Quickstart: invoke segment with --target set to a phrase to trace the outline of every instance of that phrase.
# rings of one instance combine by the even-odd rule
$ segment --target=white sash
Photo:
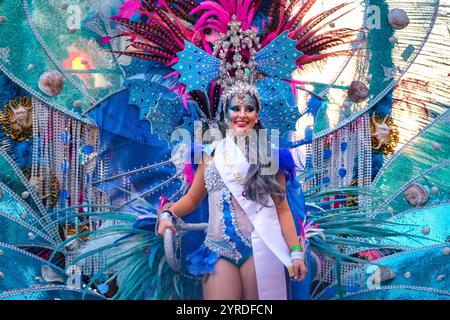
[[[223,181],[243,210],[251,221],[255,229],[252,235],[252,246],[256,272],[259,299],[264,300],[287,300],[287,292],[284,266],[291,267],[290,251],[282,234],[275,205],[270,196],[268,203],[269,207],[265,207],[253,201],[246,199],[243,195],[244,187],[242,183],[245,179],[250,165],[238,147],[231,138],[227,136],[216,147],[214,159],[216,167]]]

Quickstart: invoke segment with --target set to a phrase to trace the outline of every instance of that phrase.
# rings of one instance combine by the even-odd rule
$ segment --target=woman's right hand
[[[174,224],[171,220],[167,219],[161,219],[159,222],[157,233],[158,235],[163,236],[164,236],[165,230],[169,228],[170,229],[171,229],[174,234],[178,233],[174,225]]]

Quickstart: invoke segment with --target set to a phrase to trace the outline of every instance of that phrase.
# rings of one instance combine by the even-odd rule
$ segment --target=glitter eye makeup
[[[252,106],[246,106],[245,109],[246,112],[252,112],[256,111],[256,107]]]
[[[245,112],[252,112],[256,111],[256,107],[252,106],[243,106],[241,107],[236,105],[228,108],[228,111],[239,112],[241,111],[241,108],[243,108]]]
[[[238,112],[240,111],[240,107],[238,106],[232,106],[227,110],[231,111]]]

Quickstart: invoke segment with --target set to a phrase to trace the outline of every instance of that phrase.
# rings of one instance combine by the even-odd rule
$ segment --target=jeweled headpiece
[[[178,63],[172,67],[181,74],[180,81],[185,84],[187,92],[200,89],[205,90],[208,84],[215,80],[222,88],[220,108],[216,111],[216,119],[233,96],[243,97],[246,93],[254,96],[258,102],[258,107],[261,107],[259,92],[257,85],[258,81],[268,76],[274,80],[291,79],[291,72],[297,68],[295,61],[303,54],[295,48],[295,41],[288,38],[288,32],[283,33],[261,50],[261,45],[256,31],[251,28],[244,29],[241,22],[233,14],[226,33],[221,33],[215,42],[212,54],[211,55],[185,40],[185,50],[177,54],[179,58]]]
[[[229,25],[228,33],[219,35],[219,39],[215,41],[213,55],[221,59],[219,83],[224,86],[232,86],[236,81],[252,83],[256,74],[256,67],[255,54],[260,47],[259,39],[256,32],[251,29],[243,30],[239,21],[236,21],[236,17],[234,15]]]
[[[254,96],[258,101],[259,104],[258,90],[254,83],[257,77],[255,55],[261,46],[256,32],[250,28],[243,30],[240,22],[236,20],[236,16],[233,15],[232,20],[229,25],[227,34],[220,34],[218,39],[215,41],[213,55],[217,56],[221,59],[220,72],[220,78],[217,82],[225,88],[222,93],[221,100],[222,108],[226,106],[230,101],[232,97],[237,96],[242,98],[247,94]]]

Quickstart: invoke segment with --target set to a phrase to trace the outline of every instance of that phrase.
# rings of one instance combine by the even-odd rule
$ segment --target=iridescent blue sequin
[[[340,177],[343,178],[346,176],[347,172],[347,170],[343,167],[339,169],[338,172]]]
[[[185,48],[183,51],[176,53],[179,59],[178,63],[173,66],[173,69],[177,71],[181,74],[180,81],[186,85],[186,89],[188,92],[199,89],[203,91],[210,82],[220,77],[220,68],[221,60],[207,53],[193,44],[185,40]]]
[[[60,134],[60,138],[61,140],[64,144],[68,144],[70,142],[71,138],[71,134],[68,132],[64,131]]]
[[[92,154],[93,150],[94,152],[94,147],[91,145],[84,145],[82,149],[82,151],[85,155],[89,155]]]
[[[257,64],[256,69],[276,79],[284,78],[285,79],[292,79],[292,72],[297,69],[296,60],[300,58],[303,54],[303,53],[296,49],[296,42],[288,37],[288,31],[285,31],[260,51],[255,54],[255,60]]]
[[[67,172],[70,166],[69,162],[66,160],[64,160],[61,164],[61,171],[63,172]]]

